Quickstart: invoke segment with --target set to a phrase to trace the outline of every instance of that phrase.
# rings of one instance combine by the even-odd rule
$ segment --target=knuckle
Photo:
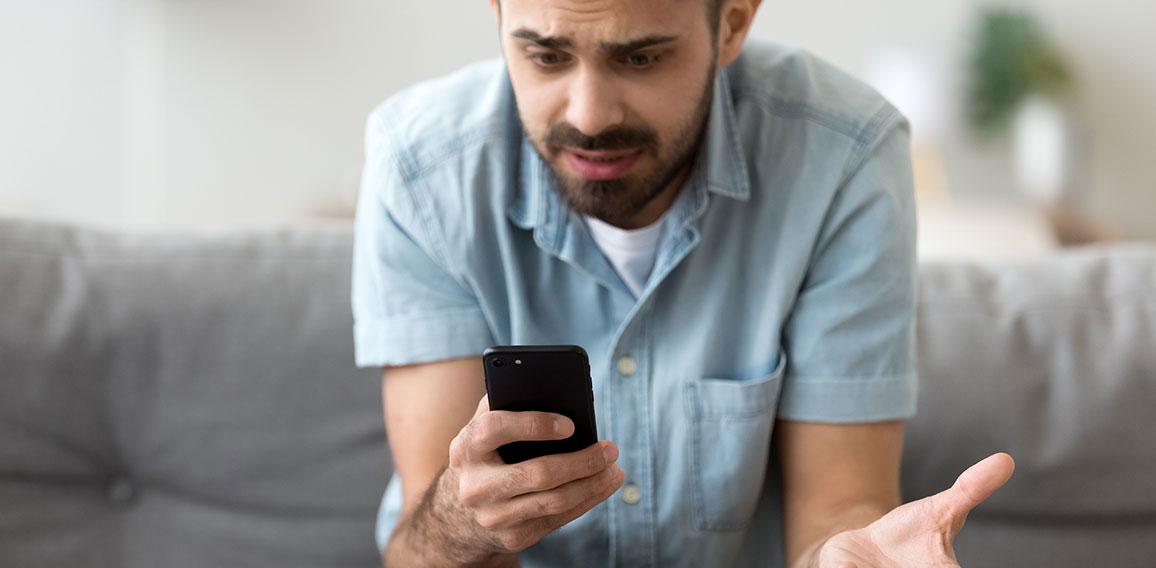
[[[498,542],[502,547],[511,552],[520,552],[532,544],[526,534],[522,531],[503,531],[498,537]]]
[[[527,475],[524,470],[518,469],[513,469],[503,478],[503,489],[513,495],[521,494],[528,486]]]
[[[466,442],[462,439],[466,432],[464,431],[450,441],[449,452],[449,462],[451,466],[455,468],[459,467],[466,457]]]
[[[966,477],[962,476],[954,483],[972,504],[982,500],[978,498],[979,494]]]
[[[533,439],[545,439],[553,437],[554,431],[553,420],[544,415],[538,415],[532,420],[528,421],[526,432],[527,436]]]
[[[495,513],[488,511],[480,511],[475,516],[475,521],[478,525],[487,530],[494,530],[498,528],[502,525],[503,519]]]
[[[613,478],[608,478],[607,481],[599,485],[599,486],[591,492],[597,494],[599,501],[605,500],[611,496],[617,491],[619,486],[613,481]]]
[[[585,457],[584,466],[590,474],[596,473],[602,471],[610,471],[603,451],[600,446],[596,444],[589,449]]]
[[[568,509],[566,499],[560,495],[552,495],[548,496],[544,496],[537,504],[538,513],[542,516],[547,516],[563,512]]]
[[[949,506],[941,500],[937,499],[926,499],[922,501],[923,513],[926,518],[931,519],[934,524],[938,527],[944,527],[949,525],[951,521],[952,512]]]
[[[470,508],[475,508],[481,505],[484,501],[487,494],[483,487],[469,479],[462,479],[459,483],[458,495],[460,504]]]
[[[489,412],[482,415],[479,424],[486,433],[490,434],[501,431],[506,425],[505,415],[500,412]]]
[[[474,418],[464,427],[462,432],[468,443],[472,444],[476,443],[480,438],[484,436],[489,420],[489,413]]]
[[[607,467],[597,473],[597,481],[601,486],[606,487],[612,486],[614,483],[614,475],[613,468]]]
[[[464,426],[455,439],[461,445],[463,450],[468,448],[471,444],[475,443],[481,433],[481,418],[475,418]]]
[[[551,476],[549,468],[544,464],[541,463],[529,464],[523,471],[523,482],[525,487],[532,489],[539,490],[548,487],[550,483]]]
[[[518,490],[530,488],[532,474],[528,465],[523,464],[510,468],[506,478],[508,486],[513,489]]]
[[[488,446],[493,446],[495,441],[500,437],[505,429],[508,428],[508,421],[504,414],[499,412],[489,412],[479,417],[475,425],[475,433],[476,443]]]

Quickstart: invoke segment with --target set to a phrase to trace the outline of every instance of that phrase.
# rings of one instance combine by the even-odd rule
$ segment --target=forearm
[[[818,554],[823,545],[833,536],[842,532],[864,528],[887,514],[893,507],[878,503],[863,503],[858,505],[845,508],[828,516],[829,522],[813,525],[803,537],[808,544],[802,550],[794,559],[788,559],[790,568],[807,568],[818,565]]]
[[[391,568],[463,566],[486,568],[517,568],[518,562],[517,554],[499,554],[486,547],[469,544],[478,540],[471,528],[465,526],[450,500],[443,498],[445,478],[444,470],[437,475],[417,508],[398,523],[383,555],[384,565]]]

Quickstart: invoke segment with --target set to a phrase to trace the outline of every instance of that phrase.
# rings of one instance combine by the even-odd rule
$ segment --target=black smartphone
[[[571,452],[583,449],[597,442],[594,402],[588,357],[584,349],[573,345],[548,345],[544,346],[496,346],[483,351],[483,363],[490,410],[519,411],[539,411],[561,414],[573,421],[575,428],[573,435],[563,440],[513,442],[500,447],[498,453],[506,463],[516,463],[544,455]]]

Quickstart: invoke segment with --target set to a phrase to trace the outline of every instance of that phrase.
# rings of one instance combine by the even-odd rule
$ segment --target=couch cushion
[[[354,368],[349,290],[351,227],[285,230],[225,236],[125,235],[30,221],[0,219],[0,566],[184,567],[188,566],[379,566],[372,533],[375,508],[388,478],[390,466],[381,419],[380,374]]]
[[[919,318],[920,391],[918,416],[909,423],[902,474],[905,498],[914,499],[946,489],[967,466],[996,451],[1008,451],[1017,461],[1017,471],[1008,484],[972,513],[956,547],[963,566],[1150,566],[1156,556],[1156,364],[1156,245],[1130,245],[1077,250],[1036,260],[1012,263],[927,264],[922,267]]]

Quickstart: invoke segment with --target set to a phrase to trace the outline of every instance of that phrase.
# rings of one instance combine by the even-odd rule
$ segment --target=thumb
[[[997,453],[971,466],[960,475],[953,486],[935,496],[937,503],[949,516],[955,533],[961,529],[968,513],[975,507],[987,499],[1010,479],[1015,467],[1014,461],[1007,453]]]

